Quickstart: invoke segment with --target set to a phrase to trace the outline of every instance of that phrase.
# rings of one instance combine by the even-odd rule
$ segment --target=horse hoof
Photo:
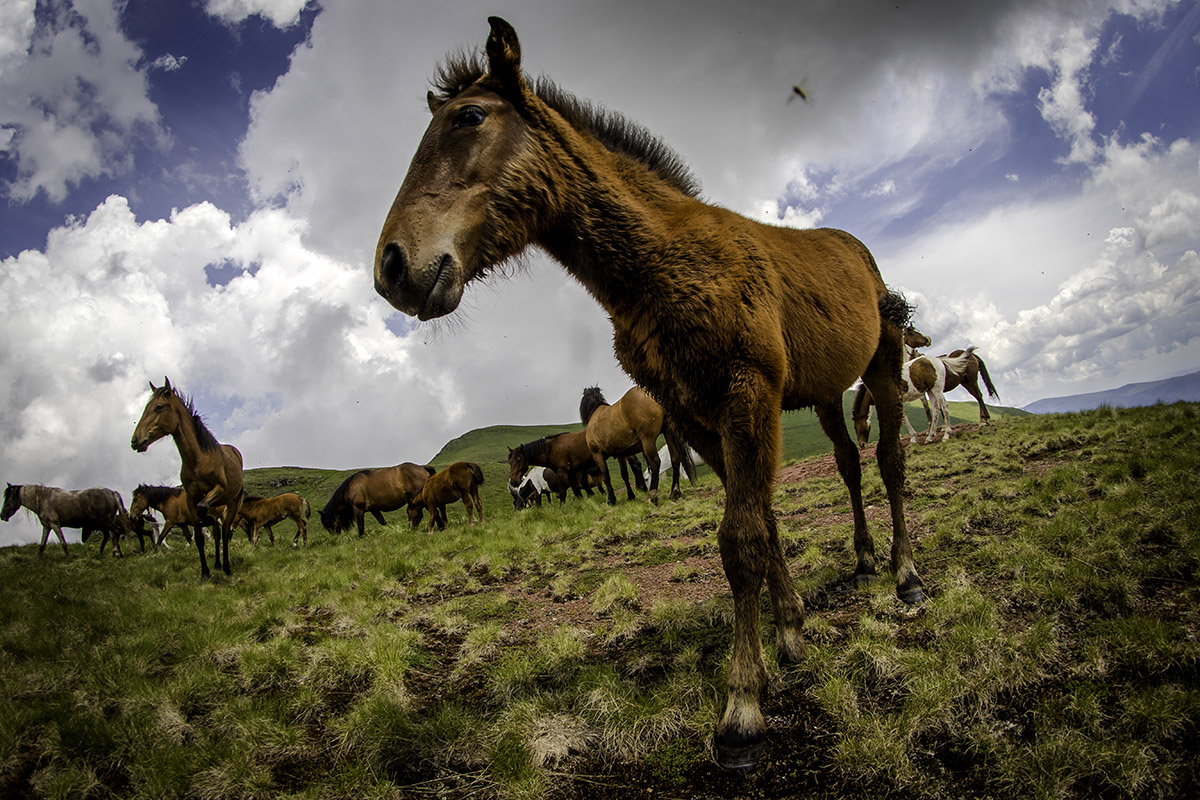
[[[853,577],[853,582],[856,589],[862,589],[866,588],[877,579],[877,575],[865,573],[856,573]]]
[[[923,603],[925,599],[922,586],[918,580],[913,584],[906,586],[898,586],[897,590],[897,594],[901,601],[909,605],[918,605]]]
[[[714,737],[715,760],[722,769],[733,771],[751,771],[756,767],[767,741],[765,732],[749,736],[728,732],[724,733],[718,732]]]

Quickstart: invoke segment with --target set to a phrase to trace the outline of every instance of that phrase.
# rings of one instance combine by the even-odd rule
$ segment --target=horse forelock
[[[530,85],[532,93],[562,117],[572,127],[588,133],[609,150],[638,162],[675,188],[690,197],[699,196],[701,188],[699,181],[676,151],[644,127],[619,113],[582,99],[564,90],[543,75]],[[487,77],[487,65],[481,54],[460,52],[449,55],[437,68],[432,81],[435,96],[442,101],[451,99]]]
[[[902,331],[910,327],[910,320],[916,309],[899,292],[889,289],[879,301],[878,306],[882,318],[900,328]]]

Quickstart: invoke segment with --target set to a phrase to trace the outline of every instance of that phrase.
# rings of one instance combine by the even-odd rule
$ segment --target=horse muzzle
[[[376,263],[374,274],[376,291],[394,307],[423,321],[449,314],[457,308],[462,296],[464,285],[461,264],[454,254],[445,251],[420,260],[419,265],[414,267],[404,248],[393,240],[384,246]]]
[[[131,439],[131,447],[135,452],[142,453],[146,452],[151,442],[148,440],[140,440],[136,437]]]

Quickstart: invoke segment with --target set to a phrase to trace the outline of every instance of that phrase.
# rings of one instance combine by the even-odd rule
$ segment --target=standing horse
[[[110,489],[98,487],[74,491],[38,485],[14,485],[10,483],[6,485],[0,519],[7,522],[22,505],[37,516],[43,527],[42,537],[38,552],[39,558],[44,554],[50,530],[54,531],[66,555],[70,556],[62,528],[81,528],[81,541],[85,543],[93,532],[100,531],[104,535],[100,550],[102,555],[110,538],[113,542],[113,556],[122,556],[119,541],[121,536],[131,532],[128,514],[122,499],[118,493]],[[142,551],[145,543],[139,535]]]
[[[952,358],[948,356],[934,357],[921,356],[905,362],[902,368],[903,393],[902,402],[909,402],[928,397],[933,410],[931,415],[926,404],[929,423],[925,443],[931,443],[936,437],[937,423],[939,419],[943,421],[944,441],[949,439],[952,428],[948,405],[945,399],[946,388],[952,376],[958,377],[967,370],[971,348],[963,354]],[[852,419],[860,448],[865,447],[868,441],[870,430],[870,409],[873,399],[865,384],[861,384],[856,391],[852,407]],[[903,423],[912,444],[916,444],[917,434],[905,413]]]
[[[990,414],[984,402],[983,395],[979,387],[978,378],[982,377],[990,397],[994,400],[999,400],[1000,398],[993,384],[984,362],[975,351],[975,346],[970,346],[967,350],[957,349],[945,356],[939,357],[952,359],[965,355],[967,359],[966,369],[960,374],[948,374],[945,391],[948,392],[960,386],[968,391],[977,400],[979,411],[980,423],[984,425],[991,425]]]
[[[235,523],[240,523],[246,532],[252,544],[257,546],[260,530],[265,529],[273,546],[274,540],[272,526],[286,519],[290,519],[295,523],[297,528],[292,544],[293,548],[297,547],[301,540],[307,545],[307,527],[306,520],[311,514],[311,508],[306,498],[294,493],[286,493],[270,498],[246,496],[238,513]]]
[[[689,448],[678,439],[673,429],[666,423],[662,407],[641,388],[634,385],[613,405],[608,404],[598,386],[584,389],[580,406],[581,421],[586,425],[586,440],[593,459],[603,474],[609,505],[616,504],[607,462],[609,456],[631,456],[640,451],[646,456],[649,473],[649,500],[657,504],[657,491],[660,473],[657,440],[660,433],[665,433],[673,471],[672,500],[681,497],[679,486],[680,461],[684,463],[690,478],[694,478],[694,466],[686,458]],[[630,501],[635,498],[630,488],[625,463],[621,460],[620,467]]]
[[[478,489],[484,482],[482,470],[478,464],[459,461],[438,472],[427,480],[419,494],[410,502],[407,512],[411,525],[415,528],[421,521],[424,509],[428,509],[430,515],[428,531],[432,531],[435,525],[441,530],[445,530],[447,524],[446,505],[460,498],[468,514],[469,524],[474,524],[474,511],[478,512],[479,522],[483,523],[483,508]]]
[[[419,494],[425,483],[435,472],[434,467],[405,462],[393,467],[361,470],[348,477],[335,490],[324,508],[319,512],[322,523],[326,530],[338,534],[350,529],[351,525],[356,525],[359,538],[365,534],[365,513],[371,513],[381,526],[387,524],[381,512],[395,510],[405,507]]]
[[[216,563],[227,575],[231,574],[228,548],[237,512],[244,496],[242,455],[234,446],[220,443],[208,429],[190,400],[182,397],[166,379],[164,387],[156,387],[150,382],[152,393],[131,438],[131,448],[140,453],[145,452],[152,443],[166,436],[172,437],[181,458],[181,482],[186,495],[189,522],[197,533],[193,536],[199,556],[202,580],[211,577],[205,553],[205,539],[201,526],[209,522],[211,512]]]
[[[190,545],[193,540],[193,534],[189,522],[191,518],[187,501],[187,496],[182,486],[169,486],[141,484],[132,491],[129,515],[135,530],[143,530],[143,521],[150,508],[161,512],[164,521],[154,541],[156,547],[163,546],[167,533],[177,525]]]
[[[768,684],[760,632],[760,595],[765,580],[774,608],[778,654],[792,660],[801,658],[803,607],[785,561],[772,508],[774,482],[781,456],[781,409],[813,408],[831,441],[852,502],[857,583],[876,576],[874,547],[863,510],[859,459],[842,414],[842,393],[862,375],[876,398],[884,434],[877,456],[892,511],[891,563],[901,599],[914,604],[924,599],[903,514],[904,451],[899,442],[902,340],[912,307],[887,288],[868,249],[846,232],[769,226],[697,199],[698,187],[673,151],[620,116],[597,110],[543,80],[533,87],[522,74],[520,44],[510,24],[492,16],[485,59],[456,56],[442,66],[427,100],[433,117],[382,227],[374,262],[375,289],[397,309],[427,321],[456,309],[466,285],[533,245],[561,263],[598,301],[614,325],[614,350],[624,370],[656,399],[725,486],[726,502],[717,538],[734,600],[734,643],[728,674],[728,699],[714,736],[717,761],[728,768],[754,767],[768,735],[759,699]]]

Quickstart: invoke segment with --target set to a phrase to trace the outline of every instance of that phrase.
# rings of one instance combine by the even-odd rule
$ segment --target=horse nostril
[[[408,282],[408,266],[403,250],[396,242],[389,242],[383,249],[380,259],[380,276],[385,286],[405,286]]]

